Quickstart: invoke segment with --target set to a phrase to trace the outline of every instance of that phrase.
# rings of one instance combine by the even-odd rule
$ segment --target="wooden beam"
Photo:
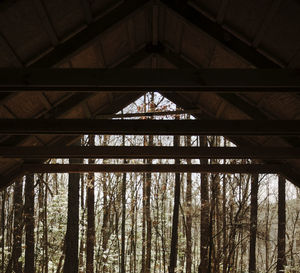
[[[105,134],[118,135],[122,134],[131,135],[274,135],[278,136],[287,135],[300,135],[300,120],[125,120],[67,119],[0,119],[0,134],[22,135],[41,134],[97,134]]]
[[[199,12],[190,5],[190,1],[179,1],[161,0],[161,3],[165,4],[169,8],[178,14],[186,20],[191,24],[202,30],[215,39],[224,46],[228,48],[255,66],[261,68],[277,68],[281,66],[272,61],[268,58],[256,50],[255,48],[241,40],[225,29],[217,22],[212,21],[208,17],[203,14]]]
[[[184,173],[188,172],[193,173],[279,173],[285,166],[281,164],[273,164],[269,165],[259,164],[226,164],[222,165],[216,164],[206,165],[194,164],[192,165],[182,164],[120,164],[122,165],[115,164],[24,164],[22,167],[25,173],[80,173],[103,172],[117,173],[132,172],[164,172],[171,173],[180,172]]]
[[[243,95],[239,94],[229,93],[218,93],[217,95],[225,101],[237,108],[242,112],[249,116],[252,119],[264,120],[265,119],[275,119],[271,116],[262,111],[261,109],[253,105],[244,99]],[[183,69],[199,69],[198,66],[191,65],[191,62],[186,61],[177,54],[173,52],[170,47],[168,51],[164,51],[159,54],[177,67]],[[297,147],[300,145],[300,141],[298,137],[292,137],[283,137],[284,141],[290,145]],[[166,97],[170,96],[170,92],[165,94]]]
[[[40,147],[36,146],[28,147],[0,147],[0,158],[15,158],[32,159],[55,158],[121,158],[152,159],[157,158],[173,159],[177,158],[188,159],[206,158],[217,159],[270,159],[274,160],[283,159],[300,159],[300,148],[270,147],[154,147],[126,146],[121,146],[117,147],[113,146],[100,146],[90,147],[84,146],[80,147],[74,146],[50,146]]]
[[[113,92],[137,92],[156,91],[171,92],[175,91],[180,92],[208,92],[227,93],[235,92],[239,93],[246,92],[300,92],[300,70],[277,69],[273,70],[245,69],[192,69],[186,70],[164,69],[55,69],[11,69],[0,69],[0,92],[39,91],[90,92],[108,91]]]
[[[69,98],[66,100],[64,99],[56,105],[51,110],[44,113],[43,115],[39,115],[33,118],[43,118],[47,116],[47,118],[57,118],[62,115],[66,114],[71,109],[85,102],[86,100],[94,95],[93,93],[77,93],[73,95],[70,93],[73,96],[66,96]],[[136,100],[140,94],[136,93],[130,94],[116,95],[112,105],[107,104],[96,111],[93,115],[96,115],[102,113],[114,113],[119,111],[125,107],[131,102]],[[12,183],[19,177],[23,176],[22,170],[19,165],[17,167],[10,169],[5,175],[2,180],[0,176],[0,190],[3,189]],[[146,57],[149,50],[145,47],[132,55],[119,65],[117,66],[134,66]],[[23,143],[27,136],[18,135],[16,136],[4,136],[4,139],[1,139],[1,145],[3,146],[7,145],[10,146],[17,146],[21,143]],[[55,143],[58,145],[63,145],[72,143],[78,136],[64,136],[63,138],[59,138],[60,143]],[[14,93],[8,93],[7,96],[14,95]],[[0,98],[0,105],[1,103],[1,96]]]
[[[95,21],[90,23],[87,28],[84,29],[67,40],[57,45],[53,50],[46,54],[33,64],[31,65],[34,67],[52,67],[61,63],[65,60],[69,58],[74,55],[81,50],[86,47],[102,35],[107,29],[123,20],[137,10],[145,5],[150,0],[128,0],[123,2],[125,3],[120,4],[109,12]]]

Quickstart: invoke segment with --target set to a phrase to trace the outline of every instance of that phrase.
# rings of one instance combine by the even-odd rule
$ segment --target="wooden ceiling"
[[[113,68],[117,67],[150,68],[238,68],[300,68],[300,3],[296,0],[257,0],[253,1],[229,0],[160,1],[130,0],[119,1],[115,0],[64,0],[21,0],[11,1],[7,0],[0,3],[0,67],[87,68]],[[43,92],[0,93],[0,119],[47,118],[91,118],[100,113],[111,114],[118,111],[136,99],[142,94],[109,92],[99,93]],[[198,109],[197,117],[201,119],[227,119],[231,120],[260,119],[300,120],[300,93],[228,93],[224,94],[210,93],[191,93],[169,92],[162,94],[184,109]],[[21,136],[0,135],[1,146],[39,146],[57,144],[69,144],[74,139],[69,136],[62,137],[57,135]],[[266,146],[299,147],[299,137],[253,136],[232,138],[234,142],[242,146]],[[6,186],[21,174],[23,159],[12,159],[0,158],[1,187]],[[300,160],[287,160],[293,170],[287,176],[295,185],[300,185]]]

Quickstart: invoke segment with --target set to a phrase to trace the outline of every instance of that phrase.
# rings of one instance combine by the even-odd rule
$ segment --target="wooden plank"
[[[129,135],[220,135],[274,135],[278,136],[287,135],[300,135],[300,120],[117,120],[75,119],[0,119],[0,134],[22,135],[41,134],[61,134],[65,135],[69,134],[99,134],[120,135],[124,134]]]
[[[122,165],[114,164],[24,164],[22,167],[25,173],[80,173],[103,172],[117,173],[132,172],[158,172],[171,173],[180,172],[184,173],[188,172],[193,173],[279,173],[285,166],[281,164],[273,164],[269,165],[259,164],[228,164],[220,165],[216,164],[208,165],[193,164],[195,165],[179,164],[120,164]]]
[[[90,147],[84,146],[80,147],[74,146],[53,146],[39,147],[35,146],[27,147],[0,147],[0,157],[5,158],[41,159],[46,158],[118,158],[155,159],[153,158],[162,159],[160,158],[171,159],[179,158],[186,159],[208,158],[215,159],[221,159],[225,158],[230,159],[282,159],[300,159],[300,148],[270,147],[159,147],[121,146],[117,147],[113,146],[100,146]]]
[[[91,92],[107,91],[114,92],[135,92],[156,91],[171,92],[175,91],[180,92],[210,92],[227,93],[235,92],[239,93],[246,92],[300,92],[300,70],[278,69],[269,70],[251,69],[190,69],[186,70],[182,69],[117,69],[34,69],[30,68],[24,69],[0,69],[0,92],[39,91]]]

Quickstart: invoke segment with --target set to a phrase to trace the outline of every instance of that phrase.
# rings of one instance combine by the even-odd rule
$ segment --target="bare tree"
[[[201,254],[200,259],[200,263],[198,269],[198,273],[207,273],[208,271],[208,259],[209,237],[209,204],[208,181],[208,177],[206,173],[202,173],[204,174],[201,174],[201,233],[200,252]],[[207,147],[207,137],[201,135],[200,140],[200,146],[205,147]],[[201,159],[200,162],[202,164],[208,164],[208,160],[206,159]]]
[[[175,173],[175,183],[174,196],[173,215],[172,228],[171,247],[170,256],[169,273],[174,273],[176,269],[177,265],[177,261],[178,241],[178,228],[179,216],[180,196],[180,173]],[[174,146],[178,148],[180,140],[179,136],[174,136]],[[179,164],[179,160],[177,158],[174,163]]]
[[[25,262],[24,273],[31,273],[35,272],[34,265],[34,252],[35,248],[34,243],[34,225],[35,227],[34,220],[34,176],[35,175],[31,174],[26,176],[25,187],[25,206],[24,208],[25,226],[26,237],[25,242],[26,247],[25,250]]]
[[[279,176],[278,179],[278,241],[277,245],[278,250],[277,259],[277,263],[276,272],[279,273],[284,272],[284,268],[286,264],[285,247],[286,242],[285,238],[286,230],[286,210],[285,189],[286,183],[285,179],[281,176]]]
[[[88,179],[86,187],[87,191],[87,196],[86,194],[87,202],[87,221],[86,254],[86,272],[89,273],[93,273],[94,271],[94,255],[95,233],[95,219],[94,204],[95,196],[94,191],[95,177],[94,173],[89,173],[88,175]],[[95,136],[91,135],[89,135],[89,146],[94,146],[95,144]],[[89,164],[94,164],[96,160],[92,159],[89,159]]]
[[[258,174],[254,174],[253,176],[252,174],[251,185],[251,205],[250,226],[250,242],[249,263],[249,272],[252,273],[256,273],[256,245],[257,225],[257,221],[258,201]]]
[[[69,174],[68,193],[68,217],[67,221],[66,242],[65,261],[63,269],[64,273],[78,273],[78,249],[79,227],[79,190],[80,174],[76,173]],[[82,161],[78,159],[70,159],[70,163],[79,163]]]

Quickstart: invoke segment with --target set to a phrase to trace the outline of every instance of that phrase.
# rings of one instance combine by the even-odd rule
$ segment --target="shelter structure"
[[[203,152],[207,158],[218,155],[263,159],[258,167],[252,166],[251,171],[259,172],[264,171],[280,173],[296,185],[300,184],[299,162],[299,111],[300,107],[299,90],[300,84],[299,71],[294,69],[300,66],[299,14],[300,6],[297,1],[151,1],[138,0],[116,1],[19,1],[1,1],[0,32],[0,64],[1,68],[0,79],[1,98],[0,111],[1,139],[0,158],[1,188],[5,187],[28,171],[46,171],[47,166],[38,160],[60,155],[71,156],[73,149],[66,147],[80,134],[88,133],[189,134],[219,134],[227,136],[240,147],[231,151],[199,151],[199,157]],[[121,121],[113,123],[95,119],[100,116],[110,117],[145,92],[157,90],[179,106],[195,115],[199,120],[192,124],[182,121],[180,128],[173,122],[147,125],[148,121]],[[144,153],[159,156],[159,151],[152,150]],[[122,156],[130,156],[130,151],[121,150]],[[235,171],[233,166],[226,166],[226,171]],[[57,146],[55,150],[44,148],[50,145]],[[87,151],[80,150],[77,154],[87,155]],[[100,151],[93,156],[105,156]],[[65,171],[73,171],[70,165]]]
[[[17,179],[28,173],[67,172],[174,172],[277,173],[300,187],[300,70],[300,3],[296,0],[253,0],[249,1],[231,0],[160,0],[107,0],[103,1],[71,0],[63,1],[51,0],[3,0],[0,4],[0,188],[5,188]],[[223,135],[238,146],[230,148],[185,147],[94,147],[77,147],[72,145],[81,134],[124,134]],[[157,91],[197,119],[190,121],[112,120],[116,113],[148,91]],[[248,158],[257,160],[255,164],[218,165],[103,165],[73,164],[49,165],[44,163],[47,158],[107,158],[112,156],[126,158],[136,157],[143,158]]]

